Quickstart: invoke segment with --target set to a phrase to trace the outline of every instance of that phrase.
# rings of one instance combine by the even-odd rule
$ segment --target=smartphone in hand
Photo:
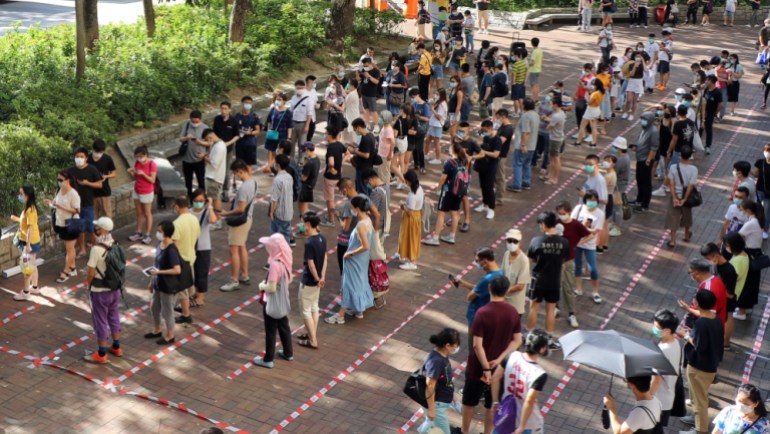
[[[452,284],[456,287],[458,287],[460,282],[454,275],[450,274],[448,274],[448,278]]]

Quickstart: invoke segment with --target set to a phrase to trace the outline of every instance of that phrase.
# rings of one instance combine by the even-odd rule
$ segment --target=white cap
[[[675,94],[678,95],[684,95],[688,93],[685,89],[680,87],[675,90]]]
[[[621,150],[626,150],[628,149],[627,140],[623,137],[618,137],[613,140],[612,145],[612,146]]]
[[[522,238],[522,234],[520,230],[516,229],[511,229],[506,232],[506,239],[514,239],[520,241]]]
[[[108,217],[100,217],[99,219],[93,222],[95,226],[107,231],[110,232],[113,230],[114,226],[113,220]]]

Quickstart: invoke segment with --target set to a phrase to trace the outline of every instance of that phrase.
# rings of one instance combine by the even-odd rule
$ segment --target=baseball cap
[[[522,240],[522,234],[520,230],[516,229],[511,229],[506,232],[506,239],[514,239],[518,241]]]
[[[312,151],[315,149],[315,145],[311,142],[304,142],[300,147],[300,151],[304,151],[303,152],[308,150]]]
[[[113,220],[108,217],[101,217],[92,223],[96,226],[100,228],[109,232],[113,230],[114,226]]]
[[[621,150],[626,150],[628,149],[627,140],[623,137],[618,137],[613,140],[612,145],[612,146]]]
[[[675,94],[678,95],[684,95],[688,93],[685,89],[680,87],[675,90]]]

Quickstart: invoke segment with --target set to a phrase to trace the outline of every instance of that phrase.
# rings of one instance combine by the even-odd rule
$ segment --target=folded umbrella
[[[594,368],[598,370],[624,378],[654,374],[665,375],[676,375],[677,372],[656,344],[649,340],[620,333],[614,330],[596,331],[576,330],[560,338],[564,359]]]

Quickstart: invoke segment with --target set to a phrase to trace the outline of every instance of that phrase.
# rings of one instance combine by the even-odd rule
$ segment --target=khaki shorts
[[[243,225],[237,226],[228,226],[228,246],[245,246],[247,241],[249,232],[252,225],[252,219],[248,219]]]
[[[206,193],[207,197],[215,199],[219,198],[221,196],[223,188],[223,184],[219,183],[212,179],[207,178],[205,183],[206,189]]]
[[[549,143],[549,154],[551,157],[555,157],[560,155],[563,151],[563,147],[564,141],[562,140],[550,140]]]
[[[152,204],[152,203],[154,199],[154,193],[144,194],[139,194],[135,191],[133,191],[132,194],[132,199],[134,200],[138,200],[140,203],[145,204]]]
[[[527,287],[525,289],[517,292],[510,296],[505,297],[505,300],[516,309],[519,314],[523,316],[525,312],[525,306]]]
[[[489,10],[477,10],[478,15],[479,19],[486,20],[484,21],[488,21],[489,17]]]
[[[332,180],[324,178],[323,180],[324,184],[323,195],[325,201],[329,202],[329,201],[333,202],[335,199],[335,194],[339,180]]]
[[[177,293],[178,299],[180,300],[189,299],[190,297],[194,297],[196,290],[194,286],[185,289]]]
[[[299,290],[299,300],[301,315],[306,319],[310,319],[313,313],[319,313],[319,308],[318,304],[320,293],[320,287],[316,286],[307,286],[300,283]]]
[[[94,206],[95,216],[97,219],[104,216],[111,218],[113,217],[112,206],[112,201],[110,196],[105,196],[103,197],[94,197]]]

